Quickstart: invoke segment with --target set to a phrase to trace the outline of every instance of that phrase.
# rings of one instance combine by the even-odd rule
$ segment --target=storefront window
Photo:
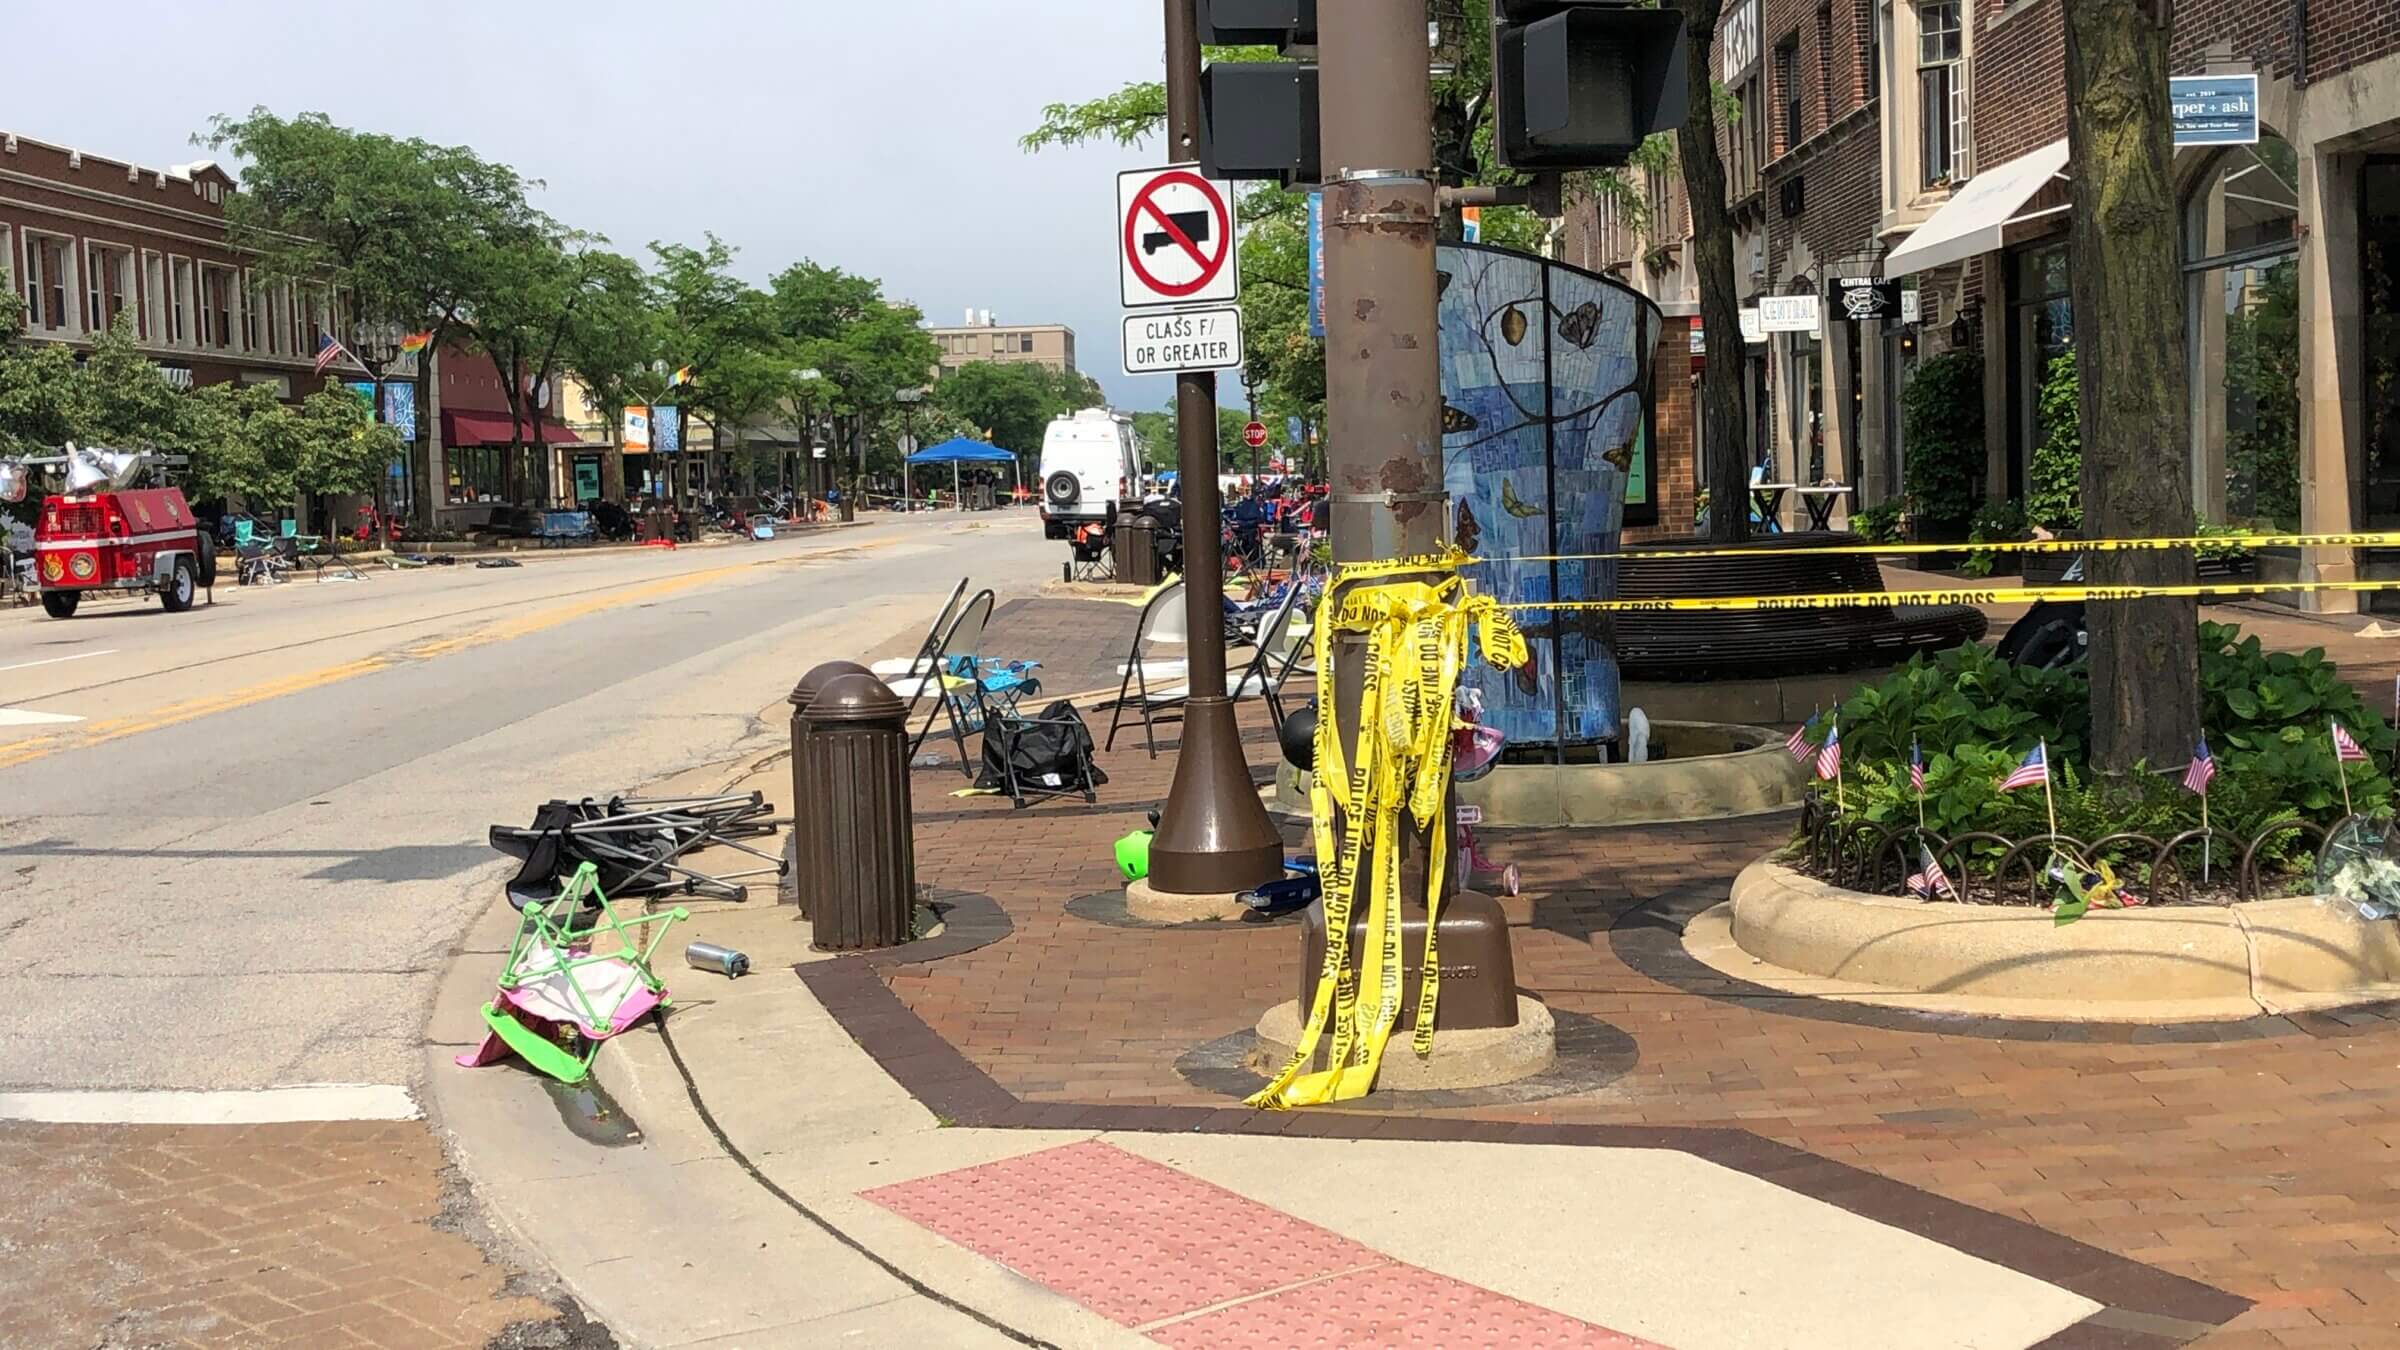
[[[2296,185],[2296,157],[2287,142],[2265,135],[2258,145],[2228,149],[2212,166],[2186,207],[2186,270],[2190,283],[2195,498],[2200,517],[2214,523],[2249,523],[2289,530],[2300,529]]]
[[[2008,467],[2010,496],[2023,497],[2031,449],[2047,434],[2040,417],[2041,393],[2055,360],[2073,351],[2074,325],[2068,244],[2063,241],[2012,255],[2010,341],[2011,438]]]
[[[2362,308],[2364,334],[2363,469],[2365,479],[2364,526],[2373,530],[2400,528],[2400,160],[2375,158],[2362,167],[2360,212]]]
[[[447,447],[444,453],[448,474],[448,501],[453,504],[499,502],[505,490],[504,447]]]

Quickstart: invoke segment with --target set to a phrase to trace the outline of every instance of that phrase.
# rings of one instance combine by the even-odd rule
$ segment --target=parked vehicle
[[[1105,549],[1106,534],[1122,506],[1135,503],[1143,472],[1130,418],[1101,407],[1060,416],[1047,426],[1040,459],[1041,513],[1047,539],[1073,541],[1079,551]]]
[[[216,552],[213,536],[204,530],[179,488],[171,486],[132,487],[133,480],[170,462],[167,456],[69,446],[64,457],[27,462],[67,466],[67,492],[47,496],[34,527],[36,572],[42,606],[54,619],[72,617],[87,591],[116,590],[156,593],[169,613],[189,610],[199,589],[215,584]]]

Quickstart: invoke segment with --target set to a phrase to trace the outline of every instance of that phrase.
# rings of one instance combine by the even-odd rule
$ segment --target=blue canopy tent
[[[954,497],[963,497],[959,490],[959,465],[969,463],[1007,463],[1012,473],[1012,489],[1019,485],[1017,457],[1012,452],[996,446],[963,437],[956,437],[935,445],[926,447],[908,456],[905,462],[910,466],[947,463],[953,467]]]

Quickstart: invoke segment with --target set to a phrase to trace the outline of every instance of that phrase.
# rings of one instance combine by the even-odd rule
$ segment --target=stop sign
[[[1250,448],[1258,448],[1264,445],[1268,437],[1267,427],[1263,423],[1253,420],[1246,425],[1243,431],[1243,440]]]

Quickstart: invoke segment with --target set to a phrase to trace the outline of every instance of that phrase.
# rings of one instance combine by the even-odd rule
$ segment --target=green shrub
[[[2026,513],[2032,523],[2055,532],[2078,531],[2082,526],[2079,400],[2079,376],[2072,352],[2051,359],[2038,399],[2037,440],[2029,465]]]
[[[2251,767],[2284,784],[2290,803],[2311,818],[2330,819],[2341,812],[2341,782],[2331,752],[2328,722],[2339,721],[2373,757],[2368,765],[2350,771],[2351,798],[2360,810],[2389,801],[2390,785],[2381,768],[2388,763],[2396,735],[2381,717],[2373,714],[2319,648],[2300,653],[2265,652],[2256,636],[2244,637],[2237,627],[2203,622],[2199,627],[2201,718],[2222,771]]]
[[[2020,541],[2029,537],[2024,507],[2014,501],[1985,504],[1975,512],[1969,534],[1969,541],[1975,543]],[[1970,553],[1959,569],[1962,574],[1974,577],[1988,576],[1995,570],[1997,555],[1989,551],[1978,550]]]
[[[2043,793],[2032,788],[2003,794],[1997,784],[2039,740],[2050,746],[2059,831],[2088,841],[2126,830],[2164,839],[2200,824],[2200,799],[2181,788],[2182,760],[2117,782],[2089,780],[2083,767],[2091,730],[2087,662],[2054,671],[2019,669],[1970,644],[1927,658],[1921,654],[1839,706],[1848,808],[1880,823],[1914,822],[1918,805],[1906,775],[1911,738],[1918,738],[1927,756],[1926,825],[1946,837],[1981,829],[2020,839],[2049,828]],[[2208,800],[2212,825],[2246,841],[2278,820],[2334,821],[2342,814],[2345,766],[2352,808],[2362,814],[2390,808],[2393,787],[2385,772],[2396,735],[2339,676],[2322,651],[2270,652],[2232,626],[2202,622],[2199,629],[2201,726],[2220,767]],[[2338,720],[2373,757],[2365,764],[2337,766],[2330,743],[2330,720]],[[2294,834],[2277,840],[2265,851],[2272,861],[2306,849]]]
[[[1927,752],[1982,743],[2000,746],[2019,756],[2039,739],[2046,739],[2060,757],[2080,759],[2088,740],[2090,720],[2088,675],[2080,664],[2056,671],[2017,667],[1979,645],[1965,644],[1929,657],[1919,652],[1880,683],[1864,687],[1839,707],[1846,758],[1856,762],[1905,762],[1912,738],[1920,740]]]
[[[1895,497],[1854,512],[1849,517],[1850,528],[1862,541],[1873,543],[1892,543],[1901,540],[1901,522],[1903,502]]]
[[[1979,499],[1984,470],[1983,372],[1980,360],[1968,352],[1951,352],[1925,360],[1910,379],[1903,394],[1904,482],[1912,514],[1928,531],[1953,538],[1967,527]]]

